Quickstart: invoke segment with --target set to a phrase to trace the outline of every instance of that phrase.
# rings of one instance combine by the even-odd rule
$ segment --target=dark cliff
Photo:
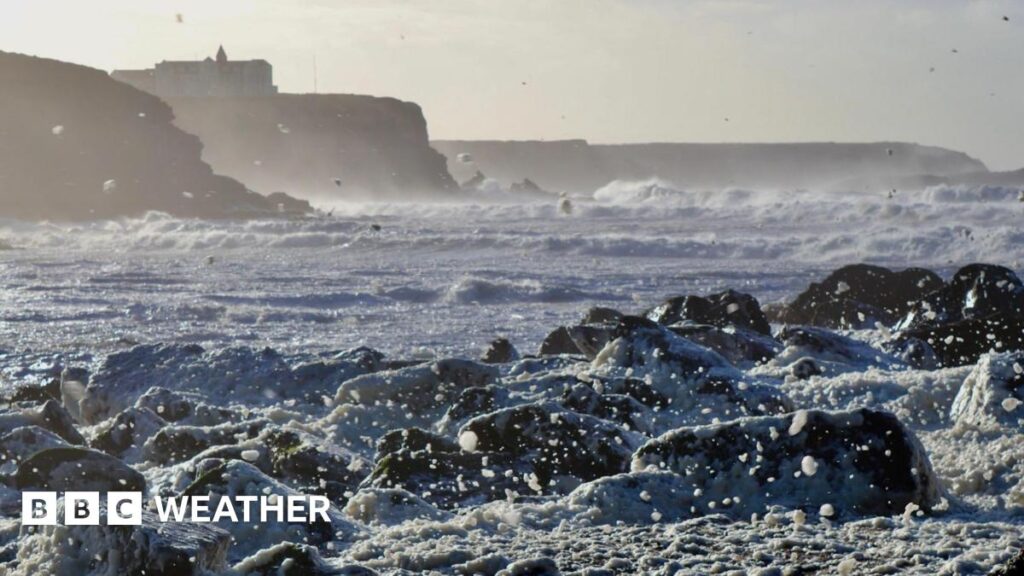
[[[216,174],[202,161],[200,140],[174,126],[171,108],[158,98],[116,81],[102,71],[53,60],[0,51],[0,218],[75,220],[128,216],[156,210],[184,217],[226,218],[264,216],[308,210],[308,204],[280,194],[270,198],[249,191],[241,182]]]
[[[614,180],[637,180],[658,177],[686,188],[756,187],[785,189],[820,187],[854,188],[866,185],[883,186],[894,180],[920,174],[947,175],[987,171],[982,163],[962,153],[941,148],[894,142],[863,143],[727,144],[676,143],[595,145],[582,140],[563,141],[433,141],[433,146],[448,157],[450,170],[457,179],[470,178],[477,169],[506,185],[528,177],[547,190],[589,193]],[[461,163],[456,158],[461,153],[470,153],[473,163]]]
[[[279,94],[275,96],[171,99],[179,127],[202,138],[205,145],[204,158],[219,171],[237,178],[251,187],[263,191],[285,190],[309,198],[378,199],[398,200],[449,196],[457,193],[457,186],[447,170],[444,157],[430,147],[425,119],[418,105],[390,98],[334,94]]]

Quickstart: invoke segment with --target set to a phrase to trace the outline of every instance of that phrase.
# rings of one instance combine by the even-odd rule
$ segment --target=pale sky
[[[690,141],[913,141],[964,150],[996,169],[1024,168],[1024,2],[992,0],[852,0],[839,2],[809,0],[0,0],[0,49],[51,57],[106,69],[147,67],[162,59],[190,59],[212,56],[221,42],[232,59],[265,58],[274,65],[275,79],[282,92],[312,92],[315,58],[321,92],[366,93],[415,101],[423,107],[433,139],[542,139],[585,138],[593,142]]]

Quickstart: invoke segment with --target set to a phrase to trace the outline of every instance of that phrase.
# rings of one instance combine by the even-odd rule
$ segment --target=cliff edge
[[[169,99],[179,127],[200,137],[205,145],[203,158],[219,171],[237,178],[252,188],[263,191],[287,190],[308,199],[375,199],[396,200],[442,198],[457,194],[458,187],[447,170],[444,157],[430,147],[426,121],[419,105],[390,98],[340,94],[279,94],[268,96]]]
[[[251,217],[308,212],[309,204],[281,194],[269,198],[250,191],[241,182],[216,174],[201,158],[202,145],[198,138],[174,126],[171,108],[156,97],[111,79],[105,72],[80,65],[0,51],[0,163],[0,216],[23,219],[80,220],[137,215],[154,209],[183,217],[222,218]]]

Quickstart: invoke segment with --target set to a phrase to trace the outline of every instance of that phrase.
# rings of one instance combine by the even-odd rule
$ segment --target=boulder
[[[503,364],[513,362],[520,359],[519,353],[509,340],[505,338],[498,338],[491,342],[481,358],[481,362],[488,364]]]
[[[70,415],[56,400],[48,400],[40,406],[34,406],[16,405],[0,410],[0,432],[8,432],[20,427],[29,426],[37,426],[55,434],[70,444],[79,445],[85,445],[85,438],[78,432]]]
[[[72,446],[63,439],[48,430],[35,426],[23,426],[15,429],[0,438],[0,473],[11,474],[21,462],[35,453],[48,448],[67,447]]]
[[[747,517],[753,512],[762,513],[772,505],[816,511],[828,503],[837,514],[901,514],[911,503],[927,510],[940,502],[943,490],[923,448],[915,436],[890,413],[867,409],[846,412],[800,411],[783,416],[746,418],[727,423],[677,429],[652,440],[635,452],[632,463],[633,472],[667,470],[680,475],[700,494],[701,501],[693,506],[704,513],[732,507],[738,516]]]
[[[757,299],[750,295],[729,289],[723,292],[702,296],[691,295],[674,297],[644,313],[646,318],[664,325],[669,325],[687,321],[699,324],[707,324],[721,328],[732,327],[744,328],[765,335],[771,336],[771,330],[768,320],[763,312]]]
[[[146,481],[143,475],[120,460],[100,451],[77,447],[52,447],[36,452],[24,460],[18,467],[14,477],[14,483],[19,490],[80,491],[145,491]]]
[[[571,355],[579,355],[581,352],[570,335],[568,328],[563,326],[557,328],[548,334],[542,342],[538,353],[540,356]]]
[[[184,461],[213,446],[234,445],[243,440],[255,438],[271,423],[267,420],[260,419],[237,423],[227,423],[215,426],[168,425],[162,428],[144,443],[142,456],[147,461],[162,464]]]
[[[237,563],[232,568],[231,573],[241,576],[376,576],[376,572],[365,567],[354,565],[338,567],[328,563],[321,556],[317,548],[309,545],[290,542],[282,542],[266,549],[261,550]]]
[[[673,332],[693,342],[717,352],[735,366],[750,367],[770,361],[782,350],[782,344],[773,338],[748,329],[736,327],[720,328],[708,325],[684,323],[673,325],[669,327]]]
[[[581,324],[596,324],[605,323],[614,324],[619,322],[624,316],[624,314],[615,309],[604,307],[591,307],[584,315]]]
[[[123,411],[113,418],[98,426],[95,436],[91,442],[91,446],[116,457],[131,460],[134,458],[126,458],[126,453],[130,450],[139,453],[147,440],[168,424],[150,409],[132,407]]]
[[[443,359],[428,365],[422,365],[370,374],[354,378],[343,383],[337,390],[334,401],[338,404],[352,403],[371,406],[380,403],[392,403],[405,406],[413,413],[420,414],[445,407],[466,388],[482,386],[498,379],[499,373],[496,367],[467,360],[457,359]]]
[[[632,453],[644,441],[643,437],[599,418],[566,410],[554,404],[532,404],[512,407],[474,418],[465,424],[459,432],[460,447],[468,451],[505,453],[532,463],[533,471],[541,487],[568,479],[571,484],[625,471]]]
[[[564,392],[559,403],[569,410],[582,414],[586,414],[621,425],[627,430],[635,431],[647,435],[653,434],[653,415],[648,407],[628,395],[620,394],[600,394],[591,387],[585,384],[579,383]]]
[[[933,272],[918,267],[895,272],[882,267],[865,264],[857,264],[843,267],[833,272],[820,283],[813,283],[792,302],[781,310],[776,320],[783,323],[820,326],[835,328],[863,328],[872,327],[877,323],[891,325],[907,312],[913,304],[929,293],[942,288],[944,284],[941,278]]]
[[[950,417],[958,427],[994,427],[1005,426],[1015,429],[1021,428],[1024,423],[1024,353],[1004,353],[984,355],[962,384],[953,402],[950,412]]]
[[[120,574],[155,576],[197,576],[214,573],[224,573],[227,569],[226,561],[231,541],[231,534],[212,525],[181,522],[160,522],[157,515],[144,509],[141,526],[113,526],[105,524],[88,526],[45,526],[23,529],[23,537],[16,560],[23,565],[32,565],[38,574],[75,574],[93,576]],[[62,500],[59,506],[58,517],[63,517]],[[106,516],[106,511],[101,499],[101,516]]]
[[[327,512],[328,521],[318,518],[311,522],[288,522],[285,515],[279,519],[270,515],[265,523],[257,516],[246,522],[241,516],[237,522],[225,519],[213,524],[231,533],[236,545],[229,551],[229,560],[239,560],[261,549],[265,549],[284,541],[303,542],[317,547],[336,541],[349,541],[363,532],[360,528],[346,519],[338,509],[331,505]],[[247,462],[232,460],[209,469],[183,490],[182,495],[191,496],[204,495],[210,497],[209,506],[211,511],[216,509],[221,498],[235,498],[241,495],[264,495],[284,498],[301,494],[265,474]]]

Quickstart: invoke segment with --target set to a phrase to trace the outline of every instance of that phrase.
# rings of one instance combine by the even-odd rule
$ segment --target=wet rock
[[[231,538],[230,533],[208,524],[161,522],[155,514],[144,509],[141,526],[110,526],[103,522],[97,526],[39,526],[33,534],[25,535],[18,552],[18,562],[32,566],[40,574],[125,574],[155,576],[197,576],[201,574],[222,573],[227,570],[226,560]],[[105,507],[101,503],[101,517],[106,515]],[[64,517],[60,502],[58,517]]]
[[[16,405],[0,411],[0,431],[7,432],[19,427],[28,426],[37,426],[52,432],[70,444],[79,445],[85,445],[85,440],[75,427],[71,417],[65,409],[55,400],[47,400],[43,405],[30,407]]]
[[[470,444],[473,451],[505,453],[531,461],[540,486],[565,478],[585,481],[623,471],[627,468],[633,450],[643,442],[643,437],[606,421],[588,415],[567,411],[553,404],[533,404],[509,408],[472,419],[463,426],[459,433],[460,445],[466,450],[466,439],[471,439]]]
[[[904,330],[886,344],[886,348],[899,357],[905,358],[915,367],[928,368],[960,366],[976,363],[984,354],[1024,350],[1024,314],[998,312],[983,318],[968,318],[937,326],[913,328]]]
[[[1003,565],[999,567],[989,574],[993,576],[1024,576],[1024,549],[1023,549],[1012,557]]]
[[[582,384],[577,384],[564,393],[560,402],[565,408],[578,413],[591,415],[604,420],[618,423],[627,429],[649,435],[653,433],[652,423],[653,419],[650,409],[630,396],[621,394],[600,394],[589,386]]]
[[[773,338],[751,330],[732,327],[724,329],[709,325],[689,324],[678,324],[668,327],[675,333],[700,345],[715,351],[727,359],[733,365],[746,367],[766,363],[775,357],[782,349],[782,344]]]
[[[687,321],[715,326],[720,328],[731,327],[745,328],[764,335],[771,335],[770,325],[756,297],[729,289],[723,292],[702,296],[691,295],[674,297],[644,313],[646,318],[664,325],[669,325]]]
[[[517,361],[520,357],[519,353],[509,340],[505,338],[498,338],[491,342],[488,348],[481,358],[481,362],[488,364],[502,364]]]
[[[952,404],[950,416],[957,426],[985,427],[1002,426],[1017,428],[1024,424],[1024,353],[1005,353],[984,355],[964,381]]]
[[[146,441],[167,425],[166,421],[147,408],[136,408],[132,407],[123,411],[114,418],[98,426],[96,434],[91,442],[91,446],[113,456],[131,461],[136,460],[139,454],[134,454],[135,458],[129,458],[124,455],[129,451],[140,452]]]
[[[972,319],[979,320],[1005,315],[1020,318],[1024,313],[1024,285],[1012,270],[1001,266],[986,264],[971,264],[958,270],[947,285],[927,295],[914,304],[897,326],[898,330],[913,331],[924,328],[932,328]]]
[[[284,541],[301,542],[316,546],[320,546],[337,541],[348,541],[363,532],[356,525],[348,521],[338,509],[332,506],[327,511],[328,521],[316,517],[313,522],[288,522],[285,516],[277,517],[275,513],[268,516],[267,522],[261,522],[259,517],[252,518],[247,523],[242,517],[236,522],[226,519],[213,524],[231,533],[235,543],[229,553],[229,560],[239,560],[259,550],[268,548]],[[210,510],[216,510],[219,500],[225,497],[233,499],[243,495],[260,495],[275,496],[281,499],[302,494],[267,475],[249,463],[233,460],[211,469],[200,476],[183,491],[182,495],[192,496],[203,495],[210,497]]]
[[[578,355],[582,353],[575,343],[570,335],[567,327],[559,327],[548,334],[542,342],[539,351],[539,356],[572,355]]]
[[[120,460],[100,451],[76,447],[55,447],[41,450],[27,458],[19,465],[14,478],[15,485],[19,490],[84,491],[144,491],[146,486],[145,478],[138,472]]]
[[[213,446],[224,445],[234,445],[242,440],[256,438],[263,429],[270,425],[269,420],[254,420],[240,423],[227,423],[216,426],[169,425],[161,429],[143,445],[143,457],[148,461],[160,464],[184,461]]]
[[[425,451],[430,452],[456,452],[460,449],[457,443],[450,439],[419,428],[408,428],[399,430],[394,430],[386,434],[377,443],[377,459],[381,458],[389,454],[402,451],[413,452]]]
[[[581,322],[583,324],[617,324],[624,316],[624,314],[615,309],[604,307],[591,307],[585,314]]]
[[[940,482],[933,472],[926,453],[916,438],[890,413],[866,409],[848,412],[801,411],[778,417],[745,418],[729,423],[677,429],[650,441],[637,451],[632,462],[633,471],[668,470],[683,476],[702,495],[703,501],[696,505],[702,511],[719,511],[727,497],[740,516],[763,511],[765,506],[774,505],[817,511],[823,504],[829,504],[840,514],[901,514],[909,503],[927,509],[938,503],[943,493]]]
[[[790,359],[797,361],[806,357],[813,358],[820,366],[824,363],[844,364],[850,366],[863,367],[873,365],[886,365],[898,363],[896,359],[864,342],[817,327],[801,326],[799,327],[786,327],[779,331],[777,338],[783,342],[785,349],[779,356],[780,360]]]
[[[561,574],[554,560],[547,558],[536,558],[516,561],[510,564],[504,569],[498,572],[495,576],[560,576]]]
[[[323,396],[332,396],[341,383],[376,366],[375,357],[362,349],[292,367],[287,359],[273,349],[256,350],[242,346],[207,352],[198,345],[174,345],[158,344],[137,346],[129,350],[109,355],[100,368],[92,377],[79,404],[82,419],[88,423],[96,423],[133,404],[152,387],[160,387],[179,393],[189,392],[205,397],[212,404],[222,406],[241,403],[251,406],[271,405],[286,401],[300,401],[314,407],[323,407]]]
[[[30,384],[17,387],[6,399],[6,403],[37,403],[41,404],[50,400],[61,401],[60,384],[60,380],[55,378],[42,385]]]
[[[918,268],[911,268],[897,272],[882,267],[864,264],[858,264],[843,267],[833,272],[820,283],[813,283],[792,302],[782,309],[777,320],[784,323],[820,326],[835,328],[869,328],[880,322],[884,325],[891,325],[907,312],[913,304],[930,292],[941,289],[944,285],[942,279],[933,272]]]
[[[136,401],[135,406],[152,411],[165,421],[169,422],[199,426],[210,426],[230,422],[236,422],[243,419],[240,413],[234,410],[216,407],[203,402],[195,395],[187,395],[159,387],[154,387],[149,390]]]
[[[63,439],[48,430],[35,426],[18,427],[0,438],[0,459],[3,463],[0,467],[0,473],[10,474],[15,471],[19,463],[37,452],[48,448],[65,447],[72,446]]]
[[[805,380],[815,376],[822,375],[824,372],[814,359],[805,357],[798,360],[790,366],[790,374],[795,378],[799,380]]]
[[[376,576],[376,572],[367,568],[355,565],[340,567],[332,565],[324,560],[316,547],[292,542],[283,542],[260,551],[233,566],[232,573],[241,576]]]
[[[462,391],[449,407],[442,421],[446,427],[450,423],[461,422],[469,418],[490,412],[496,409],[500,401],[506,399],[508,395],[507,390],[494,385],[490,385],[482,387],[471,387]]]
[[[370,462],[355,454],[327,443],[321,439],[301,431],[274,429],[260,436],[256,441],[257,445],[266,446],[270,456],[270,475],[303,493],[325,495],[333,502],[342,502],[347,499],[346,494],[354,491],[362,480],[370,471]]]
[[[378,403],[393,403],[407,407],[410,412],[420,414],[446,406],[466,388],[483,386],[497,380],[499,373],[495,367],[462,359],[445,359],[429,364],[365,375],[347,381],[339,387],[334,401],[339,404],[349,403],[367,405],[374,405]]]

